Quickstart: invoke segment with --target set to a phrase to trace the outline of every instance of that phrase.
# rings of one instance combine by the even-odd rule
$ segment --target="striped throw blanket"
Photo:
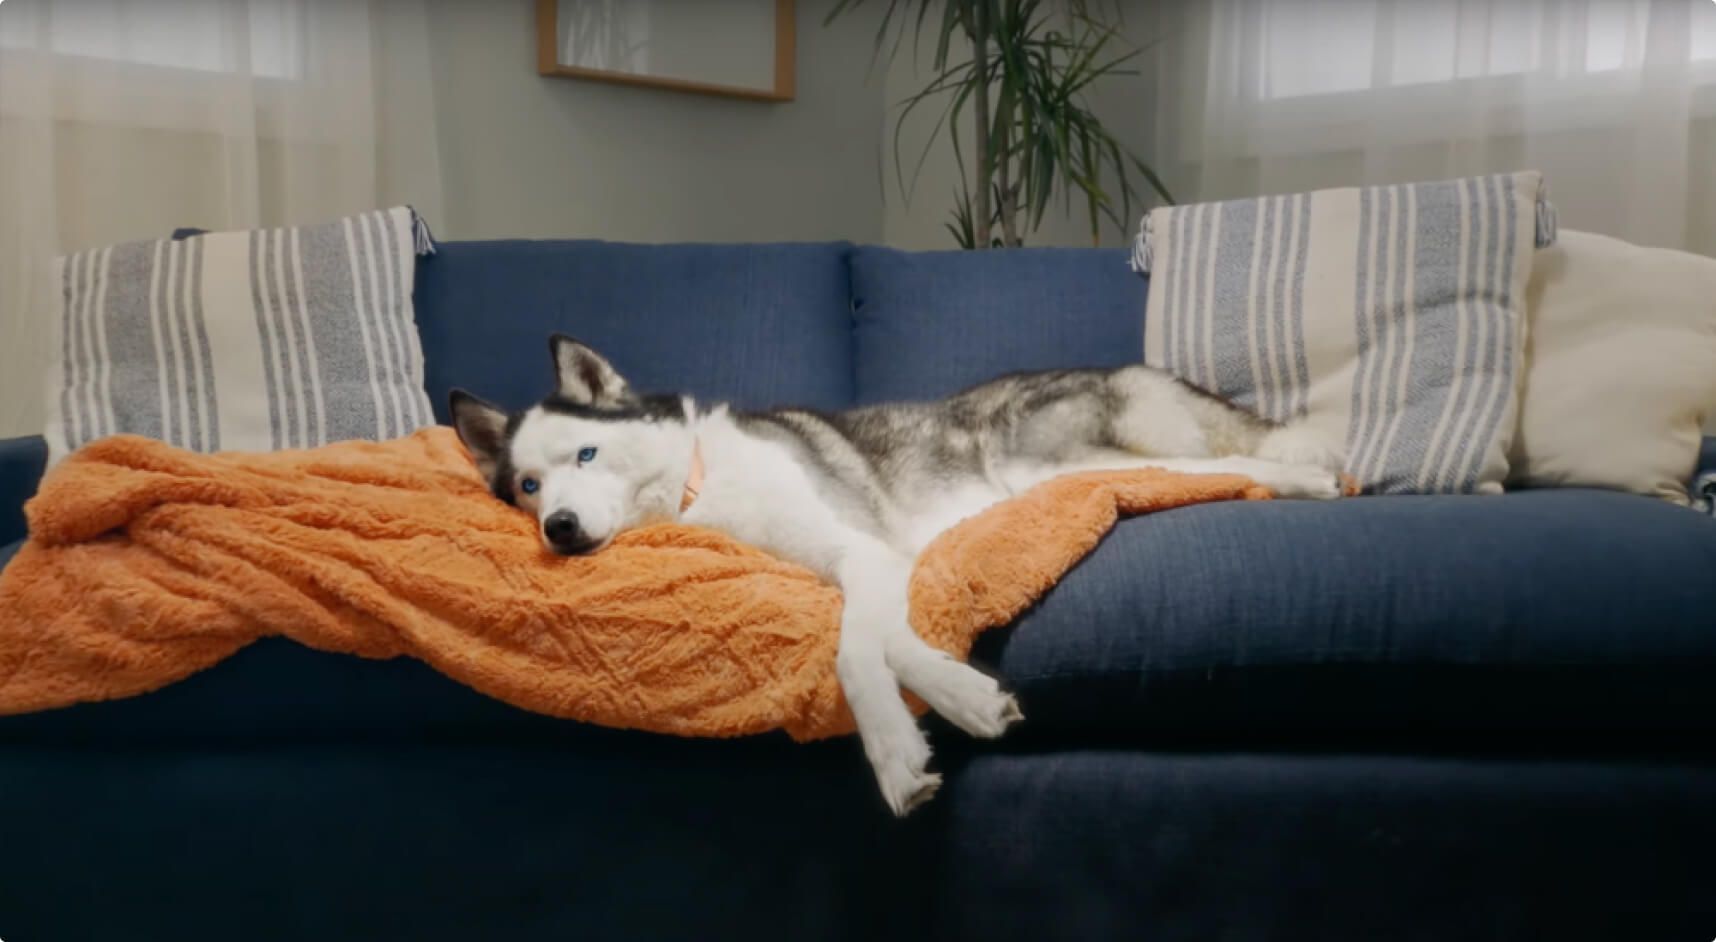
[[[311,447],[346,439],[388,439],[435,423],[423,383],[423,359],[412,303],[416,256],[434,251],[426,226],[409,207],[398,207],[311,226],[207,234],[125,244],[75,253],[56,260],[58,357],[50,366],[50,404],[46,435],[53,461],[97,438],[123,433],[139,434],[198,452]]]
[[[1154,209],[1144,220],[1135,248],[1132,267],[1151,276],[1145,323],[1145,361],[1275,420],[1301,417],[1345,445],[1349,471],[1371,494],[1500,492],[1515,422],[1523,346],[1524,294],[1535,247],[1553,242],[1556,221],[1538,173],[1520,173],[1448,181],[1348,189]]]

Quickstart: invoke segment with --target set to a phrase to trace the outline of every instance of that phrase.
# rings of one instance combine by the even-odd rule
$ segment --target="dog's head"
[[[639,396],[604,357],[571,338],[557,334],[549,340],[557,382],[556,392],[527,410],[510,413],[459,389],[451,393],[451,413],[458,433],[496,496],[536,515],[544,545],[563,556],[599,550],[621,532],[654,518],[670,517],[679,505],[692,447],[685,403],[679,396]]]

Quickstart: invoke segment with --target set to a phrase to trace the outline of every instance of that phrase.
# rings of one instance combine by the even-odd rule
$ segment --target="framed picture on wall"
[[[795,93],[795,0],[538,0],[538,66],[541,74],[772,102],[792,101]]]

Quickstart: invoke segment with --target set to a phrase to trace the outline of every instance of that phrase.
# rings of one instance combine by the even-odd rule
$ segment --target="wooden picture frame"
[[[769,102],[789,102],[794,100],[796,91],[796,43],[795,0],[774,0],[774,55],[772,88],[757,88],[692,80],[681,78],[568,65],[560,62],[558,17],[561,0],[537,0],[538,72],[545,76],[586,79],[617,84],[665,89],[696,94]]]

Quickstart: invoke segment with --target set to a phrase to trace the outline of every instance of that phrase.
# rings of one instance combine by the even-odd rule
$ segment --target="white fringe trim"
[[[436,246],[431,232],[427,224],[414,208],[407,206],[412,218],[414,238],[414,247],[416,255],[423,256],[436,254]]]
[[[1133,271],[1140,274],[1149,274],[1152,268],[1154,251],[1152,217],[1154,213],[1146,212],[1141,221],[1138,235],[1136,236],[1130,261],[1130,266]]]
[[[1540,183],[1535,206],[1535,247],[1546,248],[1555,244],[1558,230],[1558,218],[1555,206],[1548,198],[1548,183]],[[1153,267],[1154,255],[1153,212],[1147,212],[1142,218],[1135,238],[1129,263],[1131,270],[1140,274],[1150,274]]]
[[[1548,199],[1548,183],[1541,183],[1536,204],[1536,226],[1535,247],[1547,248],[1556,242],[1558,222],[1556,209]]]

